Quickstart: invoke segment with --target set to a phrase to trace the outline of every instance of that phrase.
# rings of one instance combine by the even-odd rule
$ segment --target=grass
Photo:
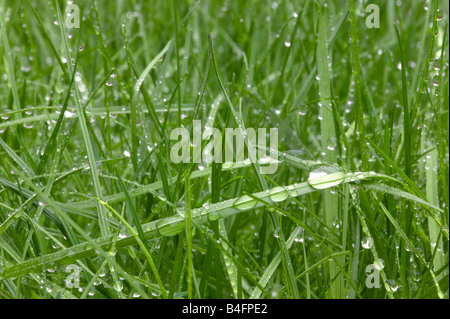
[[[0,0],[0,298],[76,298],[86,299],[145,298],[182,298],[355,299],[449,298],[449,158],[449,113],[448,4],[436,1],[372,2],[380,7],[380,28],[365,27],[367,1],[277,1],[152,2],[139,0],[73,1],[80,7],[80,29],[66,27],[66,1],[23,0],[14,2]],[[279,157],[275,174],[261,174],[262,162],[210,163],[172,163],[170,132],[181,125],[193,134],[195,120],[202,120],[202,127],[227,128],[279,128],[279,149],[260,148],[259,152]],[[68,266],[74,264],[80,269],[80,287],[67,287]],[[368,287],[369,266],[374,265],[381,285]]]

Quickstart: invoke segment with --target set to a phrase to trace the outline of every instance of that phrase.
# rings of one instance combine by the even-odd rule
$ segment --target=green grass
[[[441,1],[271,1],[122,1],[75,0],[81,11],[80,29],[66,28],[66,1],[23,0],[15,2],[0,0],[0,298],[282,298],[318,299],[329,298],[449,298],[449,112],[448,4]],[[278,168],[275,174],[260,174],[261,163],[173,163],[170,159],[170,131],[181,126],[193,133],[195,120],[202,120],[202,127],[227,128],[279,128],[279,150],[260,149],[279,158]],[[372,2],[380,6],[380,28],[367,29],[365,7]],[[80,288],[68,288],[66,266],[74,264],[80,268]],[[366,268],[373,264],[379,271],[380,287],[368,288]]]

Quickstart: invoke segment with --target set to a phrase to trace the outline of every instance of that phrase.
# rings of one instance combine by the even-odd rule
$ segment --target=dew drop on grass
[[[441,63],[440,59],[436,59],[434,62],[433,68],[435,69],[433,70],[439,71],[440,69],[440,63]]]
[[[299,109],[298,114],[302,116],[306,115],[307,113],[307,107],[306,105],[302,105],[298,107],[300,108]]]
[[[370,249],[372,247],[373,243],[373,239],[370,237],[365,237],[361,242],[362,247],[365,249]]]
[[[392,291],[390,292],[396,292],[398,290],[399,286],[394,280],[388,280],[387,282],[390,290]]]
[[[439,86],[439,77],[440,76],[436,75],[433,77],[432,85],[436,87]]]
[[[256,206],[257,202],[256,200],[247,195],[246,195],[239,197],[233,204],[233,206],[237,209],[242,210],[246,210],[252,208]]]
[[[327,149],[331,151],[332,151],[336,148],[337,142],[335,137],[330,137],[327,142]]]
[[[121,292],[123,289],[123,283],[121,281],[117,281],[114,283],[114,287],[116,291]]]
[[[75,116],[75,113],[71,112],[66,110],[64,113],[64,117],[67,118],[71,118]]]
[[[182,222],[175,222],[174,224],[173,220],[160,220],[156,225],[157,228],[159,232],[162,236],[172,236],[176,235],[182,231],[185,227],[184,223]]]
[[[290,196],[286,188],[282,187],[275,187],[269,191],[269,195],[270,199],[274,202],[278,202],[283,201]]]
[[[308,180],[313,180],[320,177],[328,175],[327,174],[327,173],[319,169],[315,169],[317,170],[314,170],[310,172]]]
[[[333,187],[338,185],[344,181],[345,175],[344,173],[340,171],[328,173],[321,168],[318,168],[311,171],[308,178],[308,183],[312,188],[317,189],[325,189]]]
[[[8,115],[4,115],[0,117],[2,118],[0,119],[7,120],[8,120],[10,116]],[[5,114],[11,112],[9,109],[7,109],[3,111],[4,113]]]
[[[295,242],[299,243],[303,243],[304,241],[303,232],[303,228],[300,227],[300,228],[297,233],[296,237],[294,239]]]
[[[385,268],[384,267],[385,265],[384,260],[383,260],[379,258],[375,260],[374,265],[375,268],[380,271]]]
[[[208,220],[210,221],[214,221],[219,219],[223,216],[218,212],[213,212],[209,214],[208,215]]]
[[[274,232],[273,234],[275,238],[279,238],[280,236],[280,227],[278,227]]]
[[[291,197],[295,197],[298,196],[298,191],[295,187],[294,185],[290,185],[285,188],[287,189],[289,194]]]

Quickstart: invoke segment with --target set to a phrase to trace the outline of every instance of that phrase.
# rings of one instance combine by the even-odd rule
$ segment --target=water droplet
[[[279,202],[284,200],[289,197],[289,194],[287,190],[283,187],[275,187],[269,191],[269,195],[270,199],[274,202]]]
[[[343,182],[345,177],[344,173],[339,171],[335,172],[327,173],[322,166],[310,172],[308,179],[308,183],[312,188],[319,189],[324,189],[336,186]]]
[[[327,142],[327,149],[332,151],[336,148],[337,142],[335,137],[330,137]]]
[[[208,220],[210,221],[214,221],[219,219],[223,217],[222,216],[219,212],[213,212],[209,214],[208,215]]]
[[[114,283],[114,287],[116,291],[121,292],[123,289],[123,283],[121,281],[117,281]]]
[[[245,195],[240,197],[233,203],[233,205],[234,207],[240,210],[246,210],[252,208],[256,206],[257,202],[256,200],[247,195]]]
[[[2,114],[1,119],[6,120],[7,120],[11,117],[8,115],[3,115]],[[8,109],[6,109],[3,111],[4,113],[5,114],[12,112]]]
[[[365,237],[361,242],[362,247],[365,249],[370,249],[372,247],[373,243],[373,239],[370,237]]]
[[[380,271],[385,268],[384,267],[385,265],[384,260],[383,260],[379,258],[376,261],[375,259],[374,266],[375,268]]]
[[[127,235],[126,234],[121,232],[122,233],[119,233],[118,237],[122,239],[127,237]]]
[[[64,117],[69,118],[71,118],[75,116],[75,113],[71,112],[66,110],[64,113]]]
[[[273,234],[275,238],[279,238],[280,236],[280,227],[276,228],[278,229],[275,229]]]
[[[302,105],[298,107],[300,108],[299,109],[298,114],[302,116],[306,115],[307,111],[308,110],[306,105]]]
[[[396,292],[398,290],[399,286],[394,280],[388,280],[387,282],[390,290],[392,291],[390,292]]]
[[[437,75],[433,77],[433,81],[432,82],[433,86],[437,87],[438,85],[439,87],[439,76]]]
[[[303,243],[304,241],[303,233],[303,229],[304,228],[300,227],[295,238],[294,239],[295,242],[298,242]]]
[[[434,70],[438,71],[440,70],[440,66],[441,62],[440,59],[436,59],[433,66]]]
[[[162,220],[157,223],[156,226],[158,230],[162,236],[173,236],[181,232],[185,227],[184,223],[182,222],[177,218],[170,218],[168,219]]]

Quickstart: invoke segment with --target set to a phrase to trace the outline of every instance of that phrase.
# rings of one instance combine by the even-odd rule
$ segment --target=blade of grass
[[[336,134],[332,109],[331,102],[325,99],[331,99],[331,62],[329,56],[327,29],[323,15],[320,7],[316,2],[318,31],[317,58],[319,82],[319,96],[324,100],[319,103],[319,113],[321,118],[320,123],[322,146],[321,147],[324,161],[330,164],[336,163],[337,159],[336,154],[328,148],[328,144],[336,138]],[[325,190],[323,195],[324,197],[324,207],[325,221],[328,226],[332,227],[339,215],[338,198],[328,190]],[[333,298],[341,298],[341,289],[343,282],[343,278],[341,274],[330,287],[330,296]],[[334,278],[339,270],[334,263],[329,263],[329,278]]]

